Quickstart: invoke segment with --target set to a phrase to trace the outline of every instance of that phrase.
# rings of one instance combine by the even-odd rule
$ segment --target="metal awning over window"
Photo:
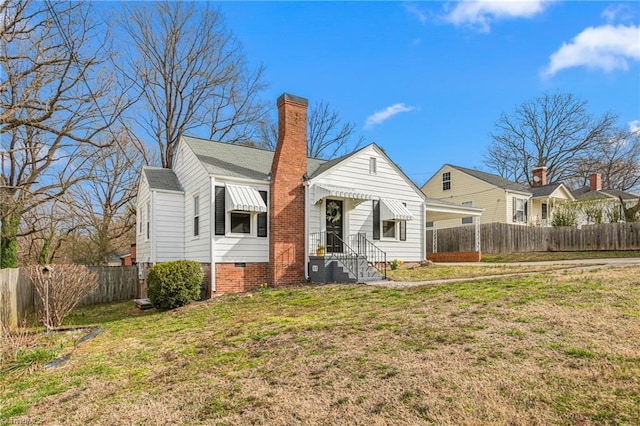
[[[371,194],[350,188],[330,185],[323,185],[315,184],[311,186],[311,200],[314,205],[323,199],[329,197],[345,198],[350,199],[363,201],[368,200],[372,200],[378,198]]]
[[[226,185],[226,207],[227,211],[237,210],[240,211],[257,212],[262,213],[267,212],[267,207],[259,192],[254,188],[246,186]]]
[[[380,199],[381,204],[380,214],[381,220],[389,221],[390,220],[396,220],[407,221],[413,219],[413,215],[402,202],[392,199],[385,199]]]

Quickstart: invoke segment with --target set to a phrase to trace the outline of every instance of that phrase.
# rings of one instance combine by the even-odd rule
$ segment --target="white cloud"
[[[405,112],[409,112],[415,109],[414,107],[405,105],[404,103],[397,103],[386,108],[380,111],[376,112],[367,118],[365,125],[365,129],[370,129],[374,126],[382,123],[392,117],[400,113]]]
[[[427,20],[428,20],[427,15],[420,10],[415,4],[411,3],[404,3],[403,6],[406,12],[411,15],[415,17],[419,20],[421,24],[426,24]]]
[[[492,21],[501,19],[530,18],[544,11],[552,0],[468,0],[455,3],[455,5],[444,17],[445,21],[457,25],[470,25],[483,32],[489,32]]]
[[[601,14],[602,18],[606,20],[606,22],[612,24],[618,22],[624,22],[633,21],[636,15],[635,11],[628,6],[624,4],[609,5]]]
[[[640,61],[640,26],[605,25],[597,27],[590,27],[584,30],[569,43],[565,43],[555,52],[550,57],[550,62],[541,75],[547,77],[552,76],[561,70],[581,66],[593,69],[600,69],[606,72],[610,72],[617,69],[628,70],[630,61]]]
[[[640,120],[634,120],[630,122],[629,123],[629,129],[631,134],[640,136]]]

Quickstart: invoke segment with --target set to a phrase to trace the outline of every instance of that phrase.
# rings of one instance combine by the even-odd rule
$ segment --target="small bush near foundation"
[[[157,309],[164,310],[173,309],[190,303],[198,299],[200,295],[200,289],[203,278],[203,272],[199,263],[194,261],[184,260],[165,262],[154,265],[149,271],[147,279],[148,295],[151,302]]]

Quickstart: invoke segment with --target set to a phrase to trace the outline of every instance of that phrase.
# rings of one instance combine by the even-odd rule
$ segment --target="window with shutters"
[[[236,210],[227,211],[226,200],[226,188],[222,186],[215,186],[215,235],[249,236],[263,238],[268,237],[268,212],[259,212]],[[268,208],[268,194],[266,190],[257,191]]]
[[[374,221],[373,228],[373,240],[395,240],[406,241],[407,236],[406,233],[406,220],[380,220],[380,201],[374,199],[373,204],[373,217]],[[402,203],[405,207],[406,207],[406,203]]]

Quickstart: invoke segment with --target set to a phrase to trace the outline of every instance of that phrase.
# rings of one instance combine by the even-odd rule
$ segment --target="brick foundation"
[[[477,252],[454,252],[432,253],[427,253],[427,259],[431,261],[436,263],[441,262],[481,262],[481,252]]]
[[[270,277],[269,263],[264,263],[216,263],[215,267],[216,289],[216,294],[232,292],[243,292],[258,289],[262,283],[269,283]]]

